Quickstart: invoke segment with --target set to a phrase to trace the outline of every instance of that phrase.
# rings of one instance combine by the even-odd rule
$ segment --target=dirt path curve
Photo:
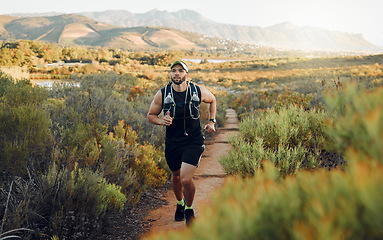
[[[227,141],[228,136],[237,132],[238,128],[238,121],[236,113],[233,109],[227,109],[226,114],[227,119],[224,128],[218,128],[212,139],[205,141],[206,147],[205,151],[201,159],[199,168],[197,168],[194,178],[193,177],[196,187],[196,193],[193,205],[197,219],[199,212],[199,206],[201,203],[205,204],[209,203],[210,194],[217,189],[221,187],[224,181],[225,174],[224,170],[218,161],[221,156],[228,153],[232,146]],[[170,189],[165,196],[165,200],[170,203],[150,212],[147,217],[151,222],[152,226],[147,234],[149,235],[154,232],[173,230],[179,230],[185,227],[185,221],[181,222],[176,222],[174,219],[174,215],[176,203],[176,200],[172,191]]]

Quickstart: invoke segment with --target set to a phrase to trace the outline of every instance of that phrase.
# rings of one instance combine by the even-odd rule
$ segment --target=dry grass
[[[1,71],[6,74],[10,76],[15,80],[29,79],[30,75],[26,67],[23,67],[13,66],[11,67],[0,67],[0,71]]]

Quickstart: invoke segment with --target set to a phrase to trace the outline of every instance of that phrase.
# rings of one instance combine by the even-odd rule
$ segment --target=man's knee
[[[178,171],[176,172],[172,172],[172,178],[173,182],[180,182],[181,181],[180,172]]]
[[[192,177],[182,177],[181,179],[181,183],[184,187],[188,187],[191,186],[192,182]]]

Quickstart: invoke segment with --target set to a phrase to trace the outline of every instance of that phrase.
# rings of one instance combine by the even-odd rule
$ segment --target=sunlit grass
[[[13,78],[15,80],[29,79],[30,74],[29,73],[26,67],[20,67],[16,66],[6,67],[2,66],[1,68],[0,66],[0,71],[1,71],[6,74]]]

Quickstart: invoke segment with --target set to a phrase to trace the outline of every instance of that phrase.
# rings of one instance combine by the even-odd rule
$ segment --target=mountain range
[[[374,45],[365,40],[362,34],[353,34],[327,30],[316,27],[300,27],[296,26],[290,22],[286,22],[265,28],[254,26],[246,26],[218,23],[204,17],[195,11],[189,10],[182,10],[175,12],[161,11],[154,9],[151,11],[140,14],[136,14],[123,10],[96,12],[88,12],[78,13],[81,15],[87,16],[93,19],[111,24],[128,27],[145,26],[164,26],[178,29],[183,31],[194,32],[205,35],[216,36],[222,38],[275,47],[299,49],[344,50],[367,50],[376,48]]]
[[[10,16],[0,16],[0,39],[17,38],[39,40],[43,40],[60,43],[74,43],[95,46],[102,46],[136,48],[194,49],[205,48],[213,43],[205,42],[212,37],[218,37],[222,39],[239,41],[245,43],[288,49],[340,51],[373,51],[379,49],[364,39],[363,34],[354,34],[328,30],[315,27],[299,27],[289,22],[282,23],[266,28],[218,23],[206,18],[193,10],[182,10],[175,12],[161,11],[154,9],[145,13],[134,13],[124,10],[111,10],[99,12],[87,12],[65,15],[58,15],[61,13],[46,13],[46,16],[39,16],[35,14],[17,14]],[[198,37],[195,33],[202,35]]]
[[[163,27],[140,27],[126,28],[100,22],[84,16],[78,15],[70,14],[65,15],[38,17],[24,17],[0,16],[0,40],[13,40],[18,39],[33,40],[37,40],[62,44],[74,44],[98,47],[103,47],[120,48],[136,50],[180,49],[203,49],[206,45],[207,41],[201,41],[198,34],[191,34],[175,29]]]

